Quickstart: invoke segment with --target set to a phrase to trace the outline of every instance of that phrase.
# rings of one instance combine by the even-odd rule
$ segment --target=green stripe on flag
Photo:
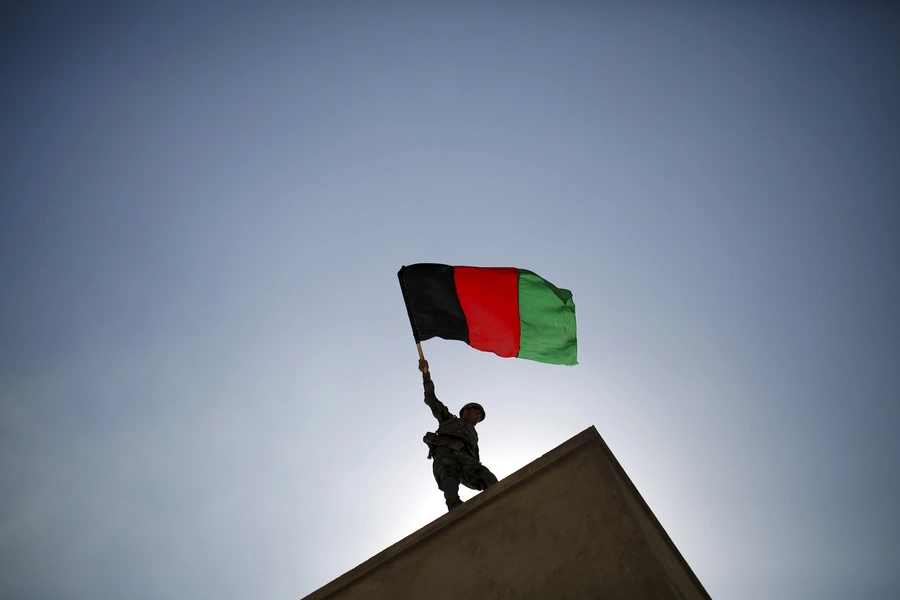
[[[570,365],[577,365],[577,346],[575,308],[571,292],[557,287],[530,271],[520,269],[518,285],[519,315],[521,324],[520,345],[518,357],[551,364]]]

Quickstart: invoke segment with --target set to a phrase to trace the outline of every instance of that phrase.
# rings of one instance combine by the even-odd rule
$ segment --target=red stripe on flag
[[[518,305],[518,269],[510,268],[454,267],[454,275],[458,298],[468,325],[470,346],[479,350],[492,352],[502,357],[517,357],[520,345],[520,323]]]

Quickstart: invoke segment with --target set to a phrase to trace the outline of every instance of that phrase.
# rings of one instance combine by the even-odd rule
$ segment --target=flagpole
[[[417,341],[416,346],[420,360],[424,360],[423,349],[422,351],[421,343]]]

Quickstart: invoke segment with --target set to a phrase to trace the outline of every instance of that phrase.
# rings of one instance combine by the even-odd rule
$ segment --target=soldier
[[[433,458],[433,473],[439,488],[443,491],[449,511],[461,505],[462,501],[459,497],[458,492],[460,483],[471,489],[484,490],[498,482],[496,476],[480,463],[478,445],[478,436],[474,426],[485,419],[485,412],[481,405],[474,403],[467,404],[460,410],[459,417],[452,415],[447,408],[436,396],[427,361],[422,358],[419,362],[419,370],[423,373],[424,400],[439,423],[436,433],[428,432],[423,439],[429,447],[429,458]]]

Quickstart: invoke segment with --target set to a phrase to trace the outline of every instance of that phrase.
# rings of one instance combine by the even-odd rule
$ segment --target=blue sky
[[[579,366],[568,368],[500,358],[440,339],[423,343],[440,396],[452,409],[475,400],[491,415],[480,427],[482,460],[501,478],[595,424],[713,598],[893,598],[900,594],[900,468],[900,268],[900,13],[876,4],[645,3],[403,3],[272,6],[148,3],[128,7],[41,2],[3,6],[0,40],[0,599],[301,598],[444,513],[420,436],[435,425],[422,397],[416,353],[396,278],[400,265],[422,262],[527,268],[574,292],[579,328]]]

